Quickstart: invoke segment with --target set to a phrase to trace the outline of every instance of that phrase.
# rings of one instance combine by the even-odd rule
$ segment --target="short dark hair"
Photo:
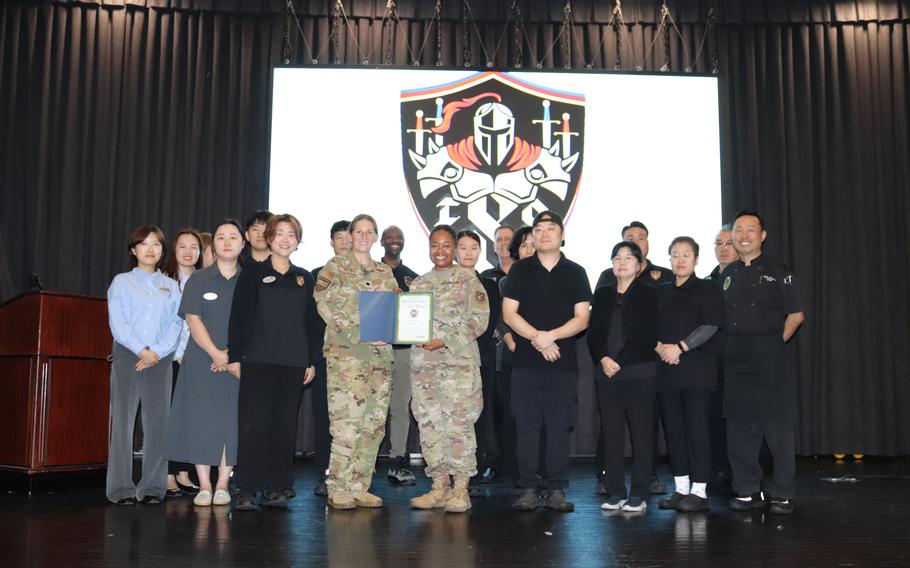
[[[246,224],[245,226],[247,230],[252,226],[256,224],[267,224],[270,217],[272,217],[272,213],[269,210],[261,209],[256,211],[246,220]]]
[[[217,229],[223,225],[232,225],[236,227],[240,233],[242,238],[243,234],[243,230],[240,225],[239,221],[233,218],[225,218],[215,224],[209,236],[209,240],[211,241],[212,237],[217,233]]]
[[[335,233],[340,232],[349,232],[351,224],[350,221],[344,220],[339,220],[334,223],[331,227],[330,232],[330,239],[334,237]]]
[[[645,231],[646,235],[650,234],[649,233],[648,228],[642,222],[638,221],[633,221],[628,225],[623,227],[621,233],[621,237],[623,237],[626,231],[632,228],[639,228]]]
[[[760,214],[756,211],[752,209],[741,209],[735,213],[730,224],[731,228],[739,218],[746,216],[752,216],[757,218],[759,222],[761,230],[764,230],[764,223],[763,219]]]
[[[474,240],[479,244],[481,244],[481,238],[478,233],[472,230],[463,230],[458,232],[455,239],[456,244],[461,238],[466,237],[470,238]]]
[[[453,242],[457,242],[456,232],[450,225],[446,224],[441,224],[436,226],[431,230],[429,234],[430,240],[434,234],[438,232],[445,232],[451,236]]]
[[[130,253],[130,268],[134,268],[138,266],[138,259],[132,252],[133,247],[141,243],[151,234],[155,234],[162,246],[162,253],[161,257],[156,265],[156,269],[161,269],[167,258],[167,244],[164,234],[158,226],[154,225],[143,225],[133,230],[128,239],[128,250]]]
[[[620,249],[624,248],[628,248],[633,256],[636,258],[640,265],[643,261],[643,256],[639,245],[631,241],[623,240],[614,245],[610,257],[611,259],[616,257]]]
[[[512,240],[509,246],[509,251],[510,257],[514,260],[519,260],[519,248],[527,236],[533,232],[530,227],[523,226],[514,231]]]
[[[696,257],[700,256],[699,255],[699,246],[697,242],[691,237],[687,236],[678,236],[672,240],[668,248],[668,255],[672,253],[672,249],[675,245],[680,243],[689,244],[692,248]]]

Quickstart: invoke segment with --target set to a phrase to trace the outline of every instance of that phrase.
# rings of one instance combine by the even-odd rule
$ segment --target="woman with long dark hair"
[[[203,267],[202,249],[204,243],[200,234],[196,229],[185,228],[178,231],[173,237],[171,245],[172,254],[165,261],[163,272],[168,276],[177,281],[182,291],[191,275],[197,270]],[[191,481],[187,472],[192,468],[192,463],[185,463],[169,461],[168,470],[168,496],[176,497],[186,493],[194,494],[199,490]],[[189,330],[185,321],[182,330],[173,362],[173,373],[172,402],[180,369],[189,338]]]
[[[161,268],[167,257],[167,247],[163,233],[156,225],[144,225],[133,231],[128,240],[131,271],[116,275],[107,292],[110,329],[113,337],[110,397],[111,432],[106,484],[106,495],[109,501],[122,505],[133,505],[138,501],[148,504],[159,504],[167,494],[167,462],[165,456],[165,441],[169,412],[172,383],[172,361],[182,326],[177,311],[181,296],[178,283],[162,273]],[[140,403],[142,424],[144,435],[142,473],[138,486],[133,481],[133,435],[136,413]]]

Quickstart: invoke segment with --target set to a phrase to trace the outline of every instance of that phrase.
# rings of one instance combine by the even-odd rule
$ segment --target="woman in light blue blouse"
[[[165,238],[160,229],[152,224],[137,228],[130,236],[128,246],[132,271],[115,276],[108,291],[109,323],[114,340],[110,392],[111,433],[105,494],[110,502],[122,505],[133,505],[138,501],[148,504],[159,504],[165,497],[167,486],[167,461],[165,457],[165,439],[170,404],[172,368],[171,364],[181,331],[182,321],[177,314],[181,294],[177,283],[159,270],[166,259]],[[140,403],[144,436],[142,474],[138,486],[132,480],[133,430],[136,413]]]

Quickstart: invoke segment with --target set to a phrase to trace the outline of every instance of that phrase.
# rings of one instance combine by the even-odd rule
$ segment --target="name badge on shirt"
[[[203,299],[211,301],[215,300],[219,297],[216,293],[212,292],[208,292],[203,295]]]
[[[269,275],[271,276],[267,276],[262,279],[262,282],[266,284],[270,284],[276,281],[276,277]]]
[[[171,293],[171,291],[169,288],[165,287],[160,287],[159,290],[163,293],[170,297]]]

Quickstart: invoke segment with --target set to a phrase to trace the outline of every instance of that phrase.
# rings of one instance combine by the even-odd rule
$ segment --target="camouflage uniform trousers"
[[[473,476],[477,474],[475,424],[481,414],[483,403],[479,366],[473,362],[440,362],[412,361],[412,411],[419,425],[422,454],[427,464],[426,475],[431,478],[438,474]]]
[[[352,495],[370,488],[378,449],[383,437],[389,405],[391,385],[391,362],[366,361],[356,358],[331,355],[327,357],[327,373],[328,407],[332,440],[327,485],[330,493]]]

